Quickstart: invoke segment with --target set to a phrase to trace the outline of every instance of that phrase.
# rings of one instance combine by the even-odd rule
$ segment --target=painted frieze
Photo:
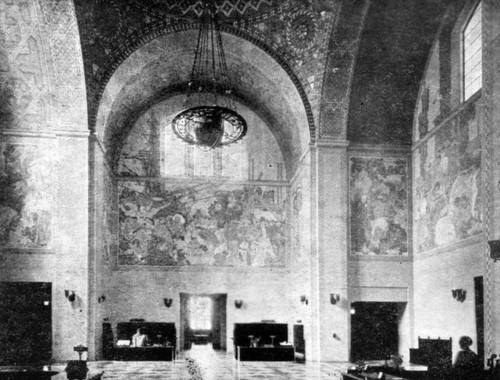
[[[286,230],[284,196],[284,189],[277,186],[256,186],[211,182],[185,182],[121,181],[118,187],[119,201],[119,244],[118,265],[245,267],[284,267],[286,263]]]
[[[482,232],[480,172],[481,162],[481,148],[475,106],[473,103],[457,116],[449,121],[419,146],[414,155],[414,225],[415,247],[417,252],[427,251],[434,248],[450,244],[467,238]]]

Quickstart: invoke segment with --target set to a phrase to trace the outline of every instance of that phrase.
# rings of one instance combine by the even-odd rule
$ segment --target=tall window
[[[189,301],[189,327],[193,330],[211,330],[212,326],[212,299],[209,297],[191,297]]]
[[[463,88],[464,102],[482,87],[482,21],[481,2],[479,2],[463,31]]]
[[[186,144],[176,137],[171,128],[171,123],[165,129],[165,155],[164,174],[167,176],[176,176],[180,177],[187,176],[220,177],[228,177],[233,179],[242,180],[248,179],[248,156],[246,142],[244,141],[219,149],[204,151]]]

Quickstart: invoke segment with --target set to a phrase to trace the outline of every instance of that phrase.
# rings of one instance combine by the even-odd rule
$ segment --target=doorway
[[[476,330],[477,338],[477,353],[480,360],[484,360],[484,303],[484,293],[483,276],[474,277],[475,301]]]
[[[390,358],[390,356],[398,353],[399,343],[399,334],[398,330],[399,312],[400,308],[398,303],[380,302],[356,302],[351,304],[351,361],[354,362],[362,360],[385,360]]]
[[[0,366],[36,365],[49,363],[52,355],[51,287],[51,283],[29,282],[0,282]]]
[[[211,345],[213,349],[226,349],[226,312],[227,294],[195,294],[181,293],[180,296],[181,345],[185,349],[190,349],[193,344],[202,345]]]

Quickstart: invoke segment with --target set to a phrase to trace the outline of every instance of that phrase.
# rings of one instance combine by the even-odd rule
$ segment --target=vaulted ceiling
[[[429,52],[443,14],[446,0],[336,0],[215,0],[224,32],[253,44],[273,59],[289,77],[302,101],[302,108],[311,140],[323,137],[341,138],[358,143],[411,145],[411,130],[414,108],[420,82]],[[117,69],[133,52],[158,37],[181,31],[193,30],[202,5],[203,0],[75,0],[86,78],[90,127],[95,128],[100,103],[107,84]],[[239,76],[252,80],[252,57],[244,56],[238,57],[235,52],[231,59],[235,79]],[[269,96],[258,98],[264,89],[259,87],[251,94],[251,84],[246,83],[240,96],[249,107],[260,107],[269,102]],[[180,75],[179,81],[164,88],[157,102],[169,97],[178,95],[185,79]],[[292,104],[269,107],[262,112],[279,113],[284,119]],[[146,103],[155,101],[154,95],[145,102],[138,102],[136,113],[143,112]],[[179,58],[186,62],[185,51],[178,50]],[[285,124],[285,120],[276,120],[270,115],[271,122]],[[275,70],[271,65],[259,70]],[[276,102],[286,102],[286,99],[276,98]],[[271,79],[274,73],[269,71],[268,75]]]

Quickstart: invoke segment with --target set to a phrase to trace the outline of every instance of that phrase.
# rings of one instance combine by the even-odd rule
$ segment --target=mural
[[[50,248],[51,240],[51,220],[52,216],[51,209],[52,198],[51,189],[52,180],[51,175],[51,158],[52,150],[42,146],[28,145],[19,145],[8,143],[0,143],[0,248],[26,248],[45,249]]]
[[[145,181],[124,181],[119,184],[119,246],[118,265],[200,266],[249,267],[284,267],[286,263],[286,235],[284,189],[276,186],[248,186],[205,182],[199,183],[180,181],[176,183],[165,183]]]
[[[103,234],[101,241],[101,249],[103,253],[104,262],[110,265],[112,257],[116,257],[117,239],[117,231],[116,198],[115,196],[113,180],[110,174],[105,171],[103,175],[103,181],[104,201],[102,205],[102,217],[99,223],[102,223],[101,230]]]
[[[414,217],[415,245],[417,253],[458,241],[482,232],[481,218],[481,196],[480,182],[481,148],[477,121],[475,115],[475,107],[473,103],[457,117],[449,121],[415,151],[414,207]]]
[[[351,223],[351,254],[366,255],[408,255],[408,226],[407,173],[407,160],[403,158],[350,157],[350,201]]]

